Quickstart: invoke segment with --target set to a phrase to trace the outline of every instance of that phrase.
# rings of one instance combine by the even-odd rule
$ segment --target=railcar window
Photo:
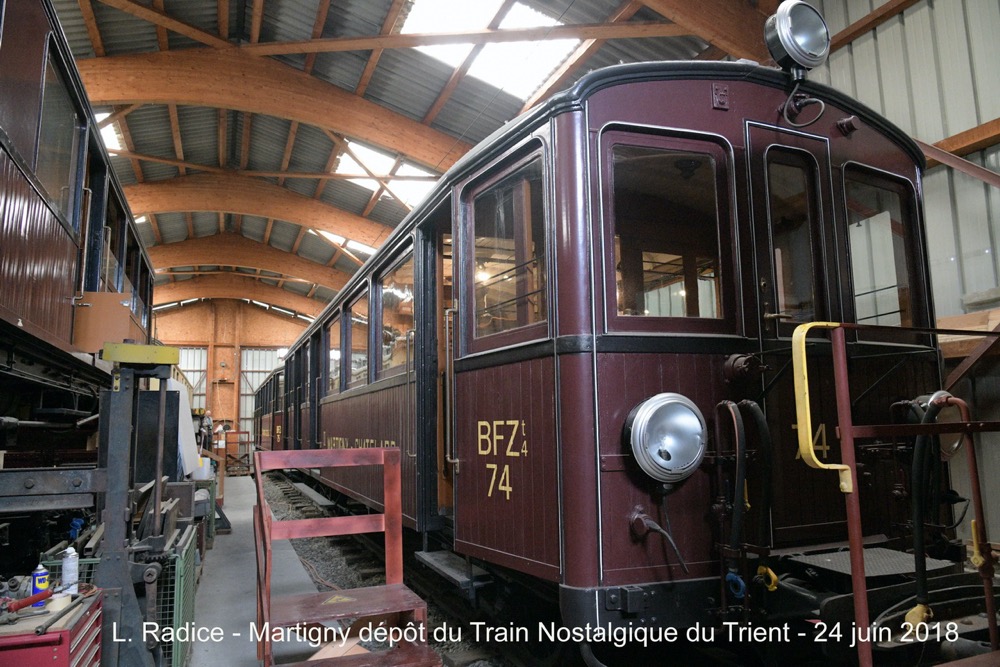
[[[349,387],[361,386],[368,383],[368,371],[369,367],[368,356],[369,314],[369,300],[366,296],[357,300],[351,305],[349,310],[350,334],[349,338],[351,351],[348,383]]]
[[[810,176],[810,172],[805,164],[789,164],[797,160],[797,156],[778,153],[777,160],[769,156],[768,171],[768,200],[774,259],[775,280],[779,313],[788,316],[791,322],[807,322],[816,319],[816,305],[813,257],[811,237],[814,207]]]
[[[340,389],[341,359],[341,320],[338,315],[327,328],[328,351],[328,394],[332,394],[339,393]]]
[[[846,182],[849,239],[856,321],[865,324],[912,326],[914,322],[911,300],[911,271],[909,266],[906,239],[912,233],[912,225],[905,215],[901,197],[898,192],[867,181],[857,180],[858,174],[849,173]]]
[[[411,256],[384,277],[381,284],[382,325],[381,351],[382,355],[382,366],[380,370],[380,377],[391,375],[405,371],[408,355],[413,355],[408,346],[407,335],[414,327],[413,297],[414,273],[414,263]]]
[[[613,148],[614,243],[617,311],[620,316],[660,317],[721,318],[718,196],[716,187],[717,165],[713,155],[696,152],[617,144]]]
[[[475,195],[473,206],[475,243],[473,275],[475,306],[475,337],[482,337],[546,321],[547,317],[543,174],[542,161],[539,156]]]
[[[80,129],[82,125],[70,92],[62,73],[51,52],[46,63],[36,165],[37,176],[48,193],[51,201],[55,202],[65,218],[79,231],[79,220],[73,213],[76,191],[77,162],[80,149]],[[49,51],[56,50],[53,44]]]

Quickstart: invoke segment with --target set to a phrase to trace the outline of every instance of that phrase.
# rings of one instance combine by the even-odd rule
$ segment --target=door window
[[[546,204],[543,155],[538,149],[520,158],[502,162],[471,184],[464,199],[464,214],[472,217],[471,224],[466,223],[467,236],[465,240],[466,258],[462,265],[465,281],[465,293],[471,307],[463,316],[469,351],[474,352],[537,339],[548,335],[548,266],[546,246]]]
[[[863,175],[857,169],[846,172],[845,188],[855,316],[858,323],[897,326],[913,326],[912,277],[907,240],[914,232],[898,186],[887,183],[883,184]]]
[[[772,246],[778,314],[785,316],[787,321],[802,323],[817,320],[817,300],[812,238],[816,208],[812,186],[812,172],[807,160],[794,153],[773,152],[768,156],[767,177],[769,214],[772,237]]]

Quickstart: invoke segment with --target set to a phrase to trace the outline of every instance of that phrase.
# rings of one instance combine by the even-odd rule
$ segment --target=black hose
[[[754,422],[758,436],[758,444],[760,463],[760,478],[759,482],[761,499],[758,523],[758,534],[759,546],[771,548],[770,529],[770,515],[773,504],[772,473],[773,457],[773,445],[765,415],[757,403],[750,400],[742,400],[738,405],[741,410],[749,413]]]
[[[718,407],[725,407],[729,412],[732,420],[735,433],[736,477],[734,484],[734,494],[732,500],[732,516],[729,546],[731,550],[738,551],[741,543],[745,506],[743,498],[743,491],[745,487],[746,471],[746,444],[744,423],[735,403],[727,400],[719,403]],[[735,557],[730,561],[730,570],[736,567]]]
[[[916,589],[915,598],[918,604],[928,606],[928,595],[926,565],[926,553],[924,529],[925,521],[925,497],[924,492],[928,474],[927,465],[928,456],[933,456],[933,435],[921,434],[915,439],[911,485],[912,503],[913,542],[915,563],[915,583]],[[921,421],[922,425],[934,423],[942,406],[938,404],[938,399],[950,396],[947,392],[938,391],[930,399]]]

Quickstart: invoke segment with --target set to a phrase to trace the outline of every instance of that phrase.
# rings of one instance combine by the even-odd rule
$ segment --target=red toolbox
[[[11,625],[0,625],[0,664],[21,667],[99,667],[101,658],[101,594],[92,596],[51,626],[44,634],[36,635],[35,628],[46,622],[50,615],[43,615],[23,618]]]

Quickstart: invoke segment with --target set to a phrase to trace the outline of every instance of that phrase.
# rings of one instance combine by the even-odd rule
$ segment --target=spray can
[[[79,555],[72,546],[63,551],[62,566],[62,585],[64,592],[71,594],[78,594],[79,564]]]
[[[40,563],[32,573],[32,594],[43,592],[49,588],[49,571]],[[45,601],[43,600],[31,605],[34,607],[45,607]]]

